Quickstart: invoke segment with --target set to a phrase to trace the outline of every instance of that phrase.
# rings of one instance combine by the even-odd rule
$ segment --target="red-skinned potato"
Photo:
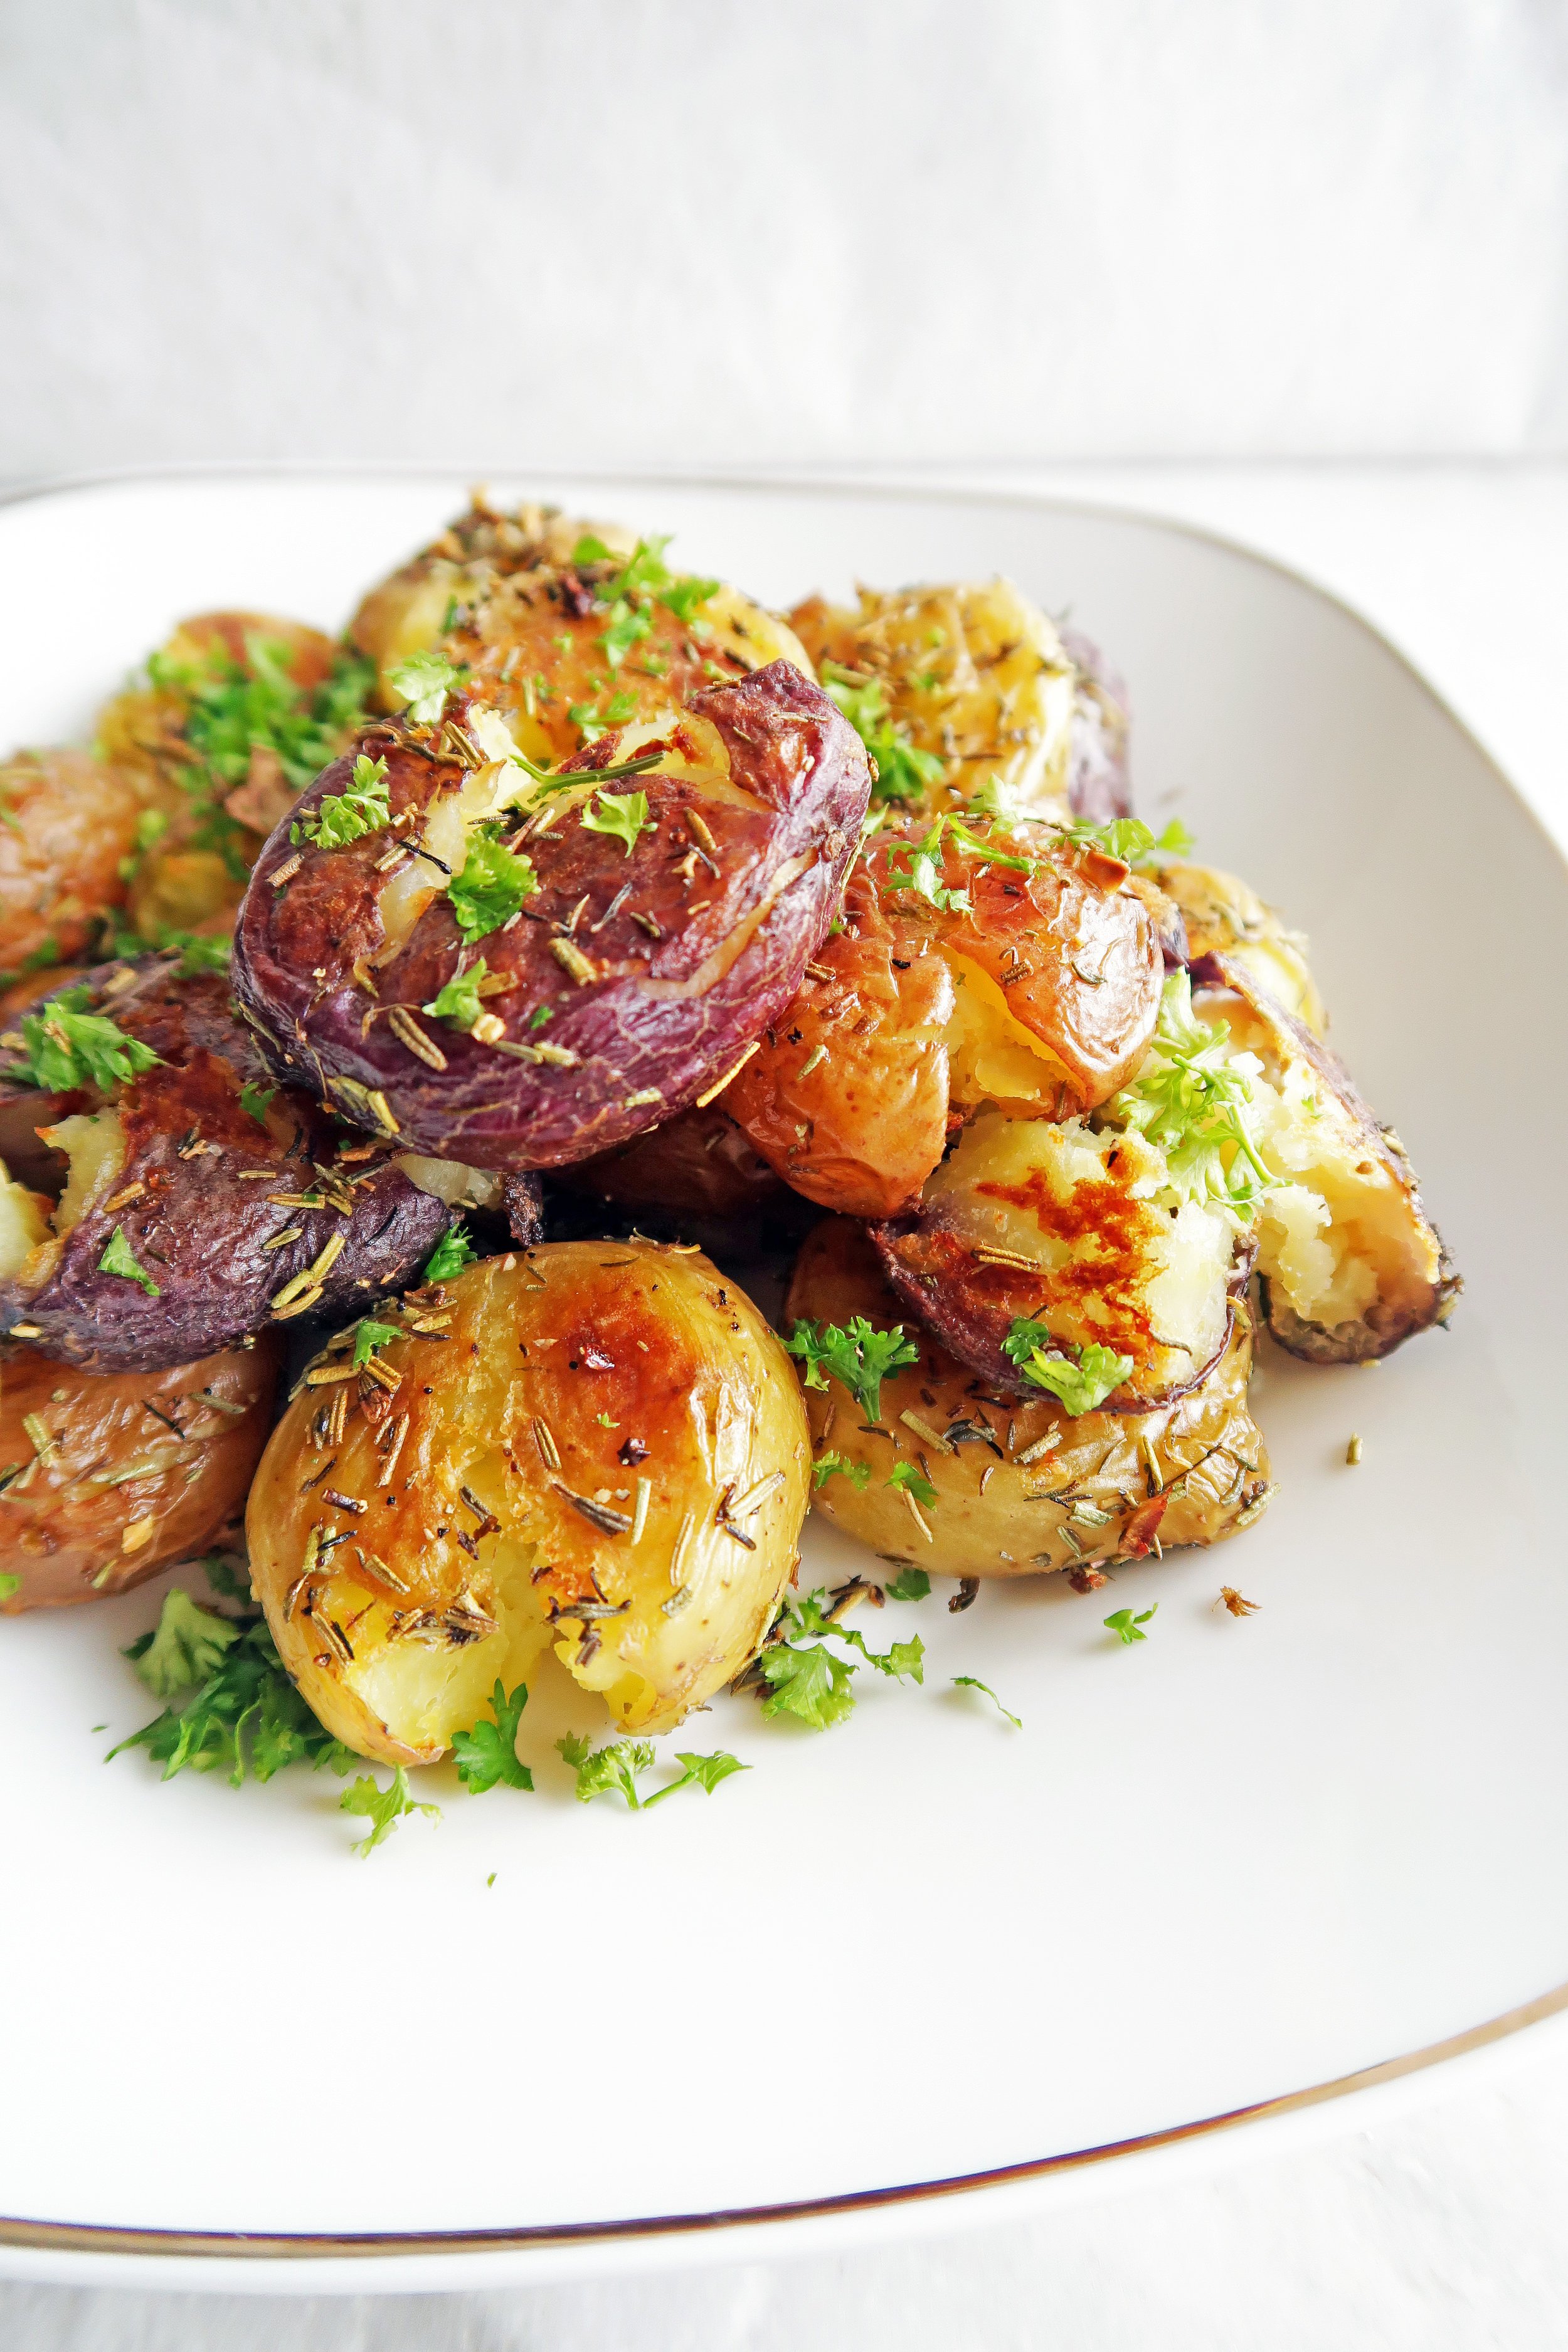
[[[1373,1360],[1450,1316],[1463,1284],[1423,1203],[1414,1170],[1397,1135],[1379,1123],[1334,1054],[1275,1001],[1239,955],[1209,954],[1194,967],[1194,1008],[1200,1020],[1227,1024],[1232,1049],[1257,1055],[1262,1073],[1254,1085],[1261,1155],[1277,1182],[1264,1202],[1257,1234],[1260,1287],[1270,1331],[1287,1350],[1314,1362],[1337,1363]]]
[[[869,1233],[888,1278],[903,1304],[992,1387],[1026,1396],[1036,1386],[1003,1347],[1016,1321],[1046,1325],[1058,1349],[1073,1355],[1093,1345],[1129,1360],[1129,1370],[1105,1400],[1107,1411],[1141,1413],[1197,1387],[1226,1348],[1252,1262],[1252,1244],[1224,1208],[1173,1191],[1163,1153],[1140,1135],[985,1114],[971,1125],[927,1186],[914,1217],[875,1224]]]
[[[762,1029],[788,1004],[828,926],[864,817],[870,782],[863,746],[832,702],[781,660],[741,682],[704,689],[664,726],[608,733],[542,786],[508,761],[509,738],[495,713],[458,700],[441,728],[390,722],[368,741],[385,764],[391,821],[342,847],[297,846],[280,831],[259,860],[238,926],[232,974],[237,1001],[279,1069],[311,1068],[346,1114],[418,1150],[494,1169],[552,1167],[609,1150],[717,1090]],[[516,917],[464,941],[446,882],[498,853],[512,860]],[[300,831],[352,783],[352,761],[332,766],[300,804]],[[438,1015],[427,1011],[467,972],[483,995]],[[599,775],[637,757],[657,761],[627,780]]]
[[[482,1263],[387,1311],[403,1336],[376,1350],[374,1373],[352,1374],[352,1332],[311,1368],[273,1438],[253,1486],[247,1518],[252,1580],[282,1659],[321,1722],[360,1754],[392,1763],[432,1762],[488,1708],[491,1691],[564,1668],[583,1691],[600,1694],[620,1728],[658,1734],[724,1686],[757,1651],[794,1571],[809,1489],[809,1443],[797,1382],[783,1348],[747,1298],[697,1252],[637,1243],[567,1243]]]
[[[88,1601],[126,1591],[170,1562],[198,1555],[241,1518],[252,1475],[270,1430],[280,1344],[269,1336],[252,1346],[156,1372],[81,1373],[15,1344],[0,1349],[0,1576],[17,1580],[0,1601],[7,1613]]]
[[[732,1221],[763,1209],[779,1198],[784,1188],[734,1121],[716,1103],[705,1108],[693,1108],[616,1151],[569,1166],[561,1176],[570,1189],[627,1211]]]
[[[12,1181],[0,1184],[0,1322],[49,1357],[104,1371],[183,1364],[298,1314],[353,1312],[381,1290],[408,1279],[449,1226],[455,1208],[490,1199],[494,1180],[366,1144],[301,1090],[275,1088],[247,1034],[229,1012],[226,979],[212,971],[185,976],[164,957],[99,969],[76,992],[75,1010],[105,1019],[159,1057],[126,1082],[31,1098],[50,1115],[44,1139],[69,1163],[59,1202]],[[2,1108],[16,1123],[27,1114],[29,1090],[11,1081]]]
[[[1074,850],[1044,826],[965,828],[992,856],[984,858],[950,833],[938,845],[931,887],[968,901],[955,908],[903,885],[924,836],[919,825],[880,834],[853,868],[837,930],[817,950],[800,996],[726,1090],[722,1102],[761,1153],[798,1192],[842,1213],[882,1219],[912,1212],[959,1118],[992,1102],[1020,1117],[1070,1118],[1096,1108],[1122,1085],[1143,1054],[1157,1019],[1164,963],[1151,888],[1097,850]]]
[[[1142,1416],[1090,1411],[1074,1418],[1038,1391],[1029,1400],[1001,1393],[918,1328],[919,1360],[883,1379],[879,1421],[874,1426],[837,1381],[804,1392],[820,1475],[813,1507],[888,1561],[911,1562],[936,1575],[989,1578],[1065,1570],[1080,1590],[1103,1583],[1107,1566],[1175,1547],[1215,1542],[1258,1518],[1272,1495],[1267,1451],[1247,1405],[1252,1327],[1243,1307],[1225,1349],[1196,1389]],[[883,1330],[900,1321],[900,1308],[858,1223],[830,1218],[816,1227],[799,1255],[786,1306],[790,1316],[844,1328],[857,1316]],[[889,1481],[900,1465],[918,1476],[920,1496]]]
[[[0,764],[0,979],[23,973],[30,962],[52,967],[67,963],[96,938],[101,918],[124,902],[126,886],[120,868],[136,845],[138,823],[149,803],[134,775],[78,750],[20,751]]]

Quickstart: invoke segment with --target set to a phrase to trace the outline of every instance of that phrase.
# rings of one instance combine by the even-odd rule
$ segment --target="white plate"
[[[416,2255],[621,2239],[641,2224],[826,2208],[987,2175],[1172,2134],[1468,2036],[1568,1977],[1568,1878],[1554,1862],[1568,1762],[1568,1609],[1550,1474],[1564,1418],[1564,1258],[1550,1209],[1562,1192],[1568,876],[1531,818],[1430,690],[1356,617],[1278,568],[1167,525],[1012,499],[642,482],[555,484],[563,501],[678,534],[678,556],[782,603],[812,586],[1005,572],[1102,641],[1132,681],[1139,805],[1158,823],[1179,810],[1214,861],[1240,870],[1310,931],[1342,1052],[1410,1148],[1468,1286],[1453,1324],[1374,1370],[1311,1371],[1267,1354],[1258,1400],[1283,1490],[1265,1522],[1223,1554],[1184,1553],[1119,1575],[1114,1603],[1160,1607],[1146,1643],[1124,1650],[1060,1580],[990,1590],[962,1617],[934,1600],[897,1615],[930,1644],[926,1689],[868,1688],[849,1726],[800,1738],[725,1701],[702,1728],[755,1769],[645,1818],[575,1802],[549,1756],[536,1797],[471,1800],[427,1775],[447,1812],[357,1861],[330,1780],[298,1772],[242,1790],[101,1754],[151,1711],[116,1649],[152,1618],[150,1596],[5,1622],[0,1643],[0,1880],[9,1895],[0,2060],[0,2211],[13,2262],[81,2273],[94,2252],[221,2253],[373,2256],[355,2284],[384,2284]],[[0,742],[70,732],[183,612],[237,603],[339,625],[361,586],[439,526],[464,487],[438,479],[203,477],[85,487],[0,511]],[[980,1675],[1026,1722],[1018,1734],[948,1682]],[[853,1548],[824,1536],[807,1555],[814,1580],[847,1565]],[[1213,1605],[1225,1580],[1262,1605],[1239,1623]],[[315,2283],[310,2263],[278,2261],[268,2285]]]

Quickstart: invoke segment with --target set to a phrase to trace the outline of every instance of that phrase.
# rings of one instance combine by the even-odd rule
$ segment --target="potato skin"
[[[0,1349],[0,1569],[21,1579],[20,1589],[0,1605],[5,1613],[86,1602],[129,1590],[168,1563],[200,1553],[242,1517],[248,1486],[270,1428],[281,1344],[269,1335],[254,1345],[154,1372],[104,1374],[68,1370],[16,1343]],[[39,1457],[23,1420],[40,1421],[54,1444]],[[190,1434],[178,1438],[161,1414]],[[125,1477],[139,1463],[148,1465],[140,1475]]]
[[[903,824],[880,834],[855,866],[846,889],[840,929],[821,945],[799,997],[724,1093],[724,1104],[764,1158],[804,1196],[846,1213],[885,1219],[912,1211],[961,1115],[1010,1085],[1033,1091],[1009,1107],[1062,1119],[1097,1107],[1126,1081],[1145,1051],[1158,1016],[1164,959],[1151,901],[1118,860],[1068,851],[1044,826],[992,827],[987,839],[1003,853],[1030,859],[1027,875],[968,855],[949,840],[941,845],[941,885],[968,895],[967,909],[942,908],[898,884],[923,828]]]
[[[485,1710],[498,1675],[512,1689],[550,1649],[583,1689],[600,1692],[622,1728],[659,1733],[726,1684],[757,1650],[795,1569],[809,1486],[809,1439],[792,1366],[751,1302],[700,1254],[641,1242],[560,1244],[479,1265],[393,1311],[405,1331],[377,1360],[400,1383],[391,1396],[364,1375],[352,1384],[341,1436],[316,1443],[335,1384],[301,1388],[279,1426],[253,1485],[247,1521],[254,1585],[284,1661],[322,1723],[363,1755],[391,1762],[431,1762]],[[637,1541],[637,1481],[647,1480],[647,1503]]]
[[[416,1024],[464,959],[450,901],[438,892],[376,971],[374,1001],[354,977],[384,951],[378,864],[397,835],[385,829],[338,850],[310,849],[281,888],[272,883],[295,851],[282,830],[264,851],[241,913],[232,969],[237,1000],[281,1068],[307,1055],[349,1114],[363,1119],[367,1093],[381,1093],[408,1145],[490,1169],[544,1168],[595,1156],[655,1126],[713,1087],[789,1000],[828,927],[864,816],[870,782],[863,746],[834,705],[789,664],[780,660],[743,680],[693,695],[689,711],[716,730],[729,760],[733,797],[710,797],[676,775],[640,775],[652,825],[632,848],[569,815],[527,842],[541,884],[521,921],[478,942],[491,978],[506,983],[487,1005],[510,1034],[493,1044],[440,1026],[438,1071],[416,1055],[387,1015],[398,1008]],[[423,819],[441,793],[462,788],[468,770],[428,751],[432,732],[390,724],[371,744],[387,761],[390,809]],[[584,778],[613,763],[622,738],[613,731],[569,765]],[[335,763],[304,799],[311,806],[347,780],[347,763]],[[674,757],[693,757],[697,741],[675,720],[668,738]],[[534,1015],[547,1013],[549,1061],[536,1059]],[[719,865],[692,900],[700,852]],[[563,969],[567,940],[587,966]],[[710,853],[689,821],[693,810],[715,846]]]
[[[1160,868],[1159,886],[1181,911],[1187,943],[1184,961],[1194,964],[1213,954],[1227,955],[1250,972],[1278,1004],[1321,1040],[1327,1034],[1328,1016],[1306,957],[1303,935],[1288,929],[1277,911],[1263,901],[1242,878],[1220,870],[1178,862]]]
[[[87,948],[98,932],[100,918],[124,902],[126,888],[120,868],[135,846],[138,820],[149,803],[135,776],[78,750],[20,751],[0,764],[0,979],[13,980],[35,959],[51,966],[67,963]]]
[[[805,1391],[815,1454],[836,1453],[871,1472],[861,1491],[844,1472],[829,1476],[815,1495],[815,1508],[885,1559],[958,1577],[1012,1577],[1065,1569],[1072,1575],[1177,1546],[1219,1541],[1260,1514],[1270,1495],[1267,1453],[1247,1402],[1252,1349],[1250,1320],[1243,1308],[1224,1352],[1199,1387],[1144,1416],[1092,1412],[1073,1419],[1047,1396],[1023,1401],[1002,1395],[918,1329],[921,1360],[883,1382],[881,1421],[875,1432],[838,1384]],[[833,1218],[816,1227],[802,1249],[787,1299],[788,1315],[843,1325],[856,1314],[886,1329],[901,1315],[860,1226]],[[888,1478],[898,1462],[910,1463],[936,1487],[937,1501],[916,1513]],[[947,1452],[924,1433],[950,1439]],[[1105,1513],[1103,1525],[1081,1514]]]
[[[570,1165],[560,1180],[572,1190],[632,1212],[658,1212],[668,1216],[731,1220],[763,1210],[777,1200],[785,1188],[724,1109],[714,1104],[703,1108],[692,1108],[615,1152]]]
[[[112,1153],[77,1223],[38,1250],[0,1290],[0,1323],[23,1326],[40,1353],[89,1370],[116,1371],[179,1365],[230,1346],[269,1322],[269,1300],[336,1238],[345,1243],[309,1309],[327,1315],[362,1307],[374,1293],[408,1278],[453,1221],[447,1202],[416,1185],[384,1154],[340,1164],[337,1156],[351,1140],[319,1104],[297,1089],[275,1091],[262,1124],[240,1104],[245,1083],[271,1084],[249,1036],[229,1012],[226,980],[211,972],[184,977],[165,956],[100,968],[89,976],[93,1003],[162,1057],[106,1102],[89,1091],[48,1097],[12,1084],[0,1101],[0,1124],[21,1121],[35,1102],[58,1119],[77,1112],[117,1121],[123,1149],[117,1163]],[[117,1227],[162,1294],[154,1298],[130,1278],[102,1272],[99,1263]],[[316,1186],[315,1165],[339,1167],[334,1181],[353,1211],[289,1206],[276,1196],[301,1196]],[[274,1181],[239,1181],[242,1170],[272,1170]],[[297,1237],[270,1251],[264,1244],[293,1226]]]
[[[1130,707],[1126,685],[1094,642],[1076,629],[1061,628],[1062,646],[1078,668],[1069,745],[1068,794],[1073,816],[1099,825],[1133,813],[1129,761]]]

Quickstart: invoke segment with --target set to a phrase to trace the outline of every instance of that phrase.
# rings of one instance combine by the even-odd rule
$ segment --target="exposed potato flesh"
[[[1181,1394],[1203,1379],[1226,1344],[1246,1266],[1234,1221],[1220,1208],[1174,1193],[1163,1154],[1140,1136],[1096,1130],[1083,1123],[1013,1120],[993,1111],[974,1120],[925,1187],[917,1219],[876,1226],[872,1236],[890,1282],[907,1307],[993,1385],[1026,1394],[1030,1385],[1003,1349],[1012,1324],[1021,1318],[1044,1324],[1058,1347],[1076,1351],[1095,1344],[1130,1360],[1131,1369],[1108,1400],[1113,1410],[1138,1411]]]
[[[1122,1084],[1142,1057],[1157,1016],[1163,970],[1156,920],[1120,862],[1068,849],[1045,827],[991,828],[981,839],[1014,864],[986,861],[952,838],[939,845],[938,889],[960,893],[967,906],[939,906],[899,883],[922,840],[919,825],[880,834],[853,868],[837,930],[821,946],[800,995],[726,1092],[723,1102],[772,1166],[806,1197],[847,1213],[884,1217],[910,1211],[959,1119],[991,1103],[1022,1118],[1060,1118],[1095,1108]]]
[[[1175,862],[1159,868],[1159,886],[1180,909],[1184,920],[1188,953],[1194,962],[1210,954],[1226,954],[1251,973],[1276,1002],[1321,1039],[1327,1034],[1328,1017],[1307,960],[1305,936],[1286,928],[1280,917],[1240,878],[1217,869]]]
[[[134,774],[77,750],[21,751],[0,762],[0,979],[12,979],[32,968],[64,965],[90,944],[103,917],[124,901],[126,887],[120,869],[135,847],[139,820],[147,805],[146,793]]]
[[[199,1554],[237,1522],[268,1433],[280,1348],[269,1340],[161,1371],[80,1373],[14,1344],[0,1350],[0,1572],[20,1578],[19,1587],[0,1607],[9,1612],[83,1602],[127,1590],[168,1563]]]
[[[254,1583],[284,1661],[323,1724],[363,1755],[392,1762],[432,1761],[485,1710],[498,1676],[511,1690],[549,1654],[629,1732],[663,1732],[732,1678],[759,1645],[794,1570],[809,1488],[809,1444],[794,1368],[752,1304],[700,1255],[640,1242],[563,1244],[477,1265],[391,1314],[405,1334],[377,1355],[384,1387],[367,1373],[351,1381],[341,1435],[330,1424],[335,1381],[301,1389],[279,1425],[254,1483],[247,1522]]]
[[[1258,1149],[1277,1183],[1265,1198],[1258,1234],[1258,1262],[1270,1330],[1289,1351],[1322,1362],[1361,1361],[1377,1358],[1451,1312],[1462,1283],[1422,1204],[1415,1173],[1396,1135],[1378,1124],[1340,1063],[1306,1026],[1275,1003],[1238,956],[1210,956],[1197,976],[1209,976],[1193,1000],[1198,1018],[1227,1023],[1235,1048],[1257,1055],[1262,1074],[1253,1080]]]
[[[920,1360],[883,1381],[880,1422],[874,1429],[837,1383],[805,1392],[816,1455],[837,1454],[847,1465],[824,1479],[814,1507],[883,1558],[954,1577],[1010,1577],[1063,1569],[1086,1582],[1110,1563],[1180,1545],[1214,1543],[1259,1515],[1270,1494],[1267,1452],[1247,1406],[1252,1330],[1244,1307],[1223,1353],[1196,1389],[1147,1415],[1089,1412],[1072,1419],[1048,1396],[1023,1400],[1001,1393],[920,1330]],[[857,1315],[885,1329],[902,1315],[859,1225],[835,1218],[819,1224],[802,1249],[788,1297],[789,1315],[843,1326]],[[888,1480],[898,1463],[909,1464],[937,1491],[935,1503],[919,1503]]]

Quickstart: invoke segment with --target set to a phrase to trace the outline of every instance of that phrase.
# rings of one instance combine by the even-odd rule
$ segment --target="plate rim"
[[[1142,2135],[934,2179],[768,2204],[689,2213],[451,2231],[323,2233],[183,2230],[0,2217],[0,2248],[62,2255],[92,2268],[126,2256],[146,2262],[270,2265],[307,2284],[293,2265],[504,2255],[585,2247],[711,2240],[724,2231],[827,2221],[1039,2182],[1235,2132],[1241,2126],[1312,2110],[1430,2072],[1447,2062],[1490,2048],[1568,2011],[1568,1979],[1482,2022],[1410,2051],[1310,2085]],[[523,478],[547,486],[589,481],[634,490],[672,488],[987,506],[1135,523],[1209,547],[1275,575],[1335,610],[1379,646],[1454,729],[1530,822],[1561,867],[1568,867],[1568,855],[1489,749],[1409,656],[1347,597],[1274,554],[1204,523],[1109,499],[892,474],[869,478],[828,470],[573,466],[442,467],[425,461],[262,459],[168,461],[65,474],[0,489],[0,514],[13,508],[126,485],[443,480],[461,475],[479,484]]]

